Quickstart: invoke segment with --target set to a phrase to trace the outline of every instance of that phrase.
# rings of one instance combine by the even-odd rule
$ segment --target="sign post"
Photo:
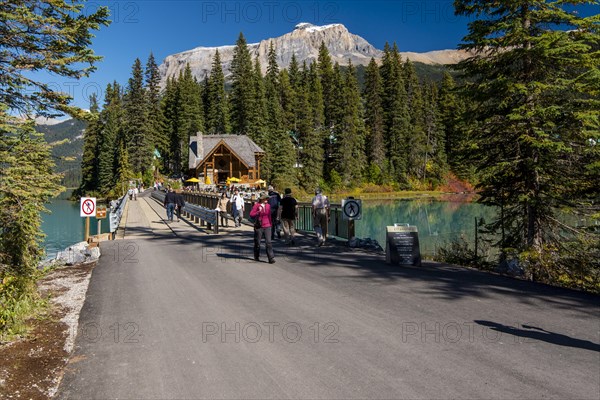
[[[352,196],[342,200],[342,219],[348,221],[348,237],[349,239],[355,236],[355,228],[354,221],[362,219],[362,201],[358,199],[354,199]]]
[[[98,205],[96,208],[97,229],[97,236],[101,235],[101,233],[102,219],[106,219],[107,209],[106,205]]]
[[[421,266],[421,258],[418,235],[418,230],[416,226],[410,226],[407,224],[395,224],[395,226],[386,226],[386,263],[391,264]]]
[[[84,239],[87,242],[89,238],[89,226],[90,222],[89,220],[90,216],[96,216],[96,198],[88,197],[82,197],[80,200],[80,216],[86,218],[85,224]]]

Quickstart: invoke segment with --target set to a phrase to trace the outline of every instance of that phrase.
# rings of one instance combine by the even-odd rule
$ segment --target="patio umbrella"
[[[200,180],[194,177],[193,177],[189,179],[184,182],[196,183],[200,182]]]
[[[261,179],[258,180],[253,183],[257,184],[261,185],[261,186],[265,184],[267,182]]]
[[[230,182],[239,182],[242,180],[240,179],[235,177],[231,177],[229,178],[228,178]]]

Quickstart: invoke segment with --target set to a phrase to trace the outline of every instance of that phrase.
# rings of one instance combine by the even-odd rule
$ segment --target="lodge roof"
[[[200,161],[196,167],[201,164],[210,153],[223,141],[240,159],[240,160],[250,168],[256,167],[255,153],[264,153],[264,150],[260,147],[251,139],[245,135],[223,134],[219,134],[217,135],[202,135],[203,149],[203,154],[198,154]]]

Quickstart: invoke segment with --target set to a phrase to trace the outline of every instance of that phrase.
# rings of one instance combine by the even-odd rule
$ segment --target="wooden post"
[[[90,217],[86,217],[85,221],[84,240],[85,241],[87,242],[89,238],[89,231],[90,221]]]
[[[348,239],[349,239],[355,236],[355,224],[354,220],[349,220],[348,223]]]
[[[101,229],[102,221],[103,220],[99,219],[97,221],[97,235],[100,236],[101,234]]]

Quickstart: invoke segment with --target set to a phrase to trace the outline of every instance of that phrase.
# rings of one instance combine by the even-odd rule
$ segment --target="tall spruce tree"
[[[165,120],[166,133],[168,145],[166,153],[162,155],[163,163],[163,167],[166,171],[173,172],[175,171],[175,166],[177,163],[175,158],[177,153],[179,152],[179,143],[177,127],[178,110],[177,105],[177,81],[173,76],[166,79],[165,89],[161,101],[161,107]]]
[[[151,166],[153,139],[151,135],[149,121],[148,122],[149,110],[144,82],[143,70],[141,62],[137,57],[131,70],[133,75],[129,79],[124,101],[125,115],[125,126],[124,126],[128,141],[127,145],[132,167],[135,173],[142,174]]]
[[[341,176],[343,185],[348,186],[360,184],[362,180],[362,174],[366,164],[366,160],[364,148],[364,140],[365,132],[360,95],[356,75],[355,69],[349,59],[347,68],[344,74],[341,95],[341,108],[340,116],[336,131],[335,162],[336,170]]]
[[[301,136],[302,154],[301,152],[302,175],[301,183],[304,188],[310,191],[314,190],[320,184],[323,179],[324,165],[324,148],[323,146],[325,134],[324,110],[321,81],[320,81],[316,63],[311,63],[307,79],[302,88],[302,99],[303,101],[302,108],[309,106],[309,118],[306,120],[310,123],[305,127],[301,127],[301,131],[306,130]]]
[[[438,101],[438,107],[440,115],[440,123],[444,133],[445,147],[448,163],[454,173],[461,177],[465,178],[464,169],[465,164],[461,158],[462,150],[463,146],[464,132],[461,122],[463,111],[462,101],[458,98],[455,81],[452,76],[448,72],[444,72],[439,92]]]
[[[114,188],[115,182],[116,154],[118,150],[118,139],[126,136],[124,130],[124,112],[122,102],[122,91],[120,86],[116,81],[112,84],[108,84],[105,93],[105,101],[100,117],[102,128],[98,137],[98,188],[102,193],[107,193]]]
[[[161,106],[160,79],[160,73],[154,57],[151,52],[146,63],[145,76],[146,97],[148,105],[148,125],[149,133],[152,139],[152,147],[157,150],[162,154],[166,153],[168,146],[168,141],[166,123]]]
[[[270,151],[271,138],[268,137],[267,126],[267,101],[265,93],[265,84],[262,72],[262,68],[258,57],[256,57],[253,68],[252,82],[252,108],[248,109],[248,119],[247,123],[248,129],[247,135],[250,137],[265,150],[269,153]],[[269,170],[268,154],[265,163],[265,169]]]
[[[255,84],[254,71],[251,56],[243,33],[240,33],[235,47],[231,64],[232,87],[230,97],[231,123],[233,133],[240,134],[251,134],[248,124],[251,123],[251,115],[255,106]]]
[[[197,133],[204,131],[204,121],[201,91],[200,85],[193,76],[189,64],[187,64],[182,74],[181,73],[176,85],[175,106],[175,113],[176,119],[174,124],[174,128],[176,135],[176,143],[172,145],[174,152],[175,172],[180,173],[187,170],[189,138]]]
[[[290,134],[283,122],[283,112],[279,79],[280,75],[277,61],[276,50],[271,41],[269,48],[267,71],[264,82],[266,101],[266,131],[269,147],[268,161],[271,173],[270,179],[272,183],[279,187],[292,185],[296,186],[297,180],[295,174],[294,167],[296,160],[296,155]]]
[[[595,1],[532,1],[492,2],[471,0],[454,2],[457,15],[477,18],[469,24],[469,32],[460,47],[467,50],[478,51],[478,55],[460,63],[459,67],[469,79],[464,86],[465,93],[476,105],[469,114],[478,123],[469,133],[470,146],[480,174],[481,201],[486,204],[499,205],[503,211],[491,227],[502,231],[501,249],[508,246],[540,254],[548,241],[554,241],[558,232],[556,214],[557,207],[576,205],[578,178],[587,167],[585,159],[597,165],[600,134],[598,88],[600,84],[600,73],[597,53],[600,40],[598,15],[583,18],[566,7],[599,3]]]
[[[101,122],[99,116],[99,108],[96,95],[94,92],[90,97],[90,115],[88,119],[88,124],[84,131],[83,138],[84,142],[83,147],[83,152],[81,164],[82,178],[80,185],[77,191],[78,194],[82,195],[88,192],[97,190],[98,186],[98,153],[99,149],[98,142],[98,137],[102,128]]]
[[[444,132],[441,124],[441,120],[438,107],[438,92],[437,85],[432,82],[427,82],[423,84],[423,112],[425,140],[426,150],[424,164],[424,177],[430,184],[433,189],[441,184],[448,171],[445,149]]]
[[[378,65],[372,57],[365,71],[365,81],[364,85],[363,96],[365,111],[365,123],[367,131],[367,147],[366,151],[369,165],[379,170],[378,176],[385,169],[386,153],[384,139],[384,113],[382,101],[383,93],[383,87]]]
[[[407,187],[408,183],[408,156],[410,149],[408,146],[409,137],[412,129],[410,121],[409,107],[404,79],[401,68],[401,59],[396,47],[392,49],[387,42],[384,47],[384,53],[382,61],[381,72],[384,89],[383,103],[385,116],[385,141],[388,152],[389,167],[388,172],[392,179],[398,183],[403,187]]]
[[[225,81],[221,63],[220,55],[218,50],[216,50],[212,65],[210,76],[208,80],[208,88],[206,109],[208,110],[206,118],[207,133],[212,134],[223,134],[228,133],[230,129],[229,124],[230,119],[229,114],[227,98],[225,90]]]
[[[407,137],[407,159],[408,176],[417,181],[421,181],[425,178],[427,162],[432,154],[428,154],[425,120],[424,115],[424,102],[421,84],[417,75],[414,65],[410,60],[406,60],[403,66],[403,72],[410,118],[411,130]],[[394,53],[399,55],[399,51],[394,43]]]
[[[323,41],[319,49],[317,63],[323,92],[322,97],[323,97],[324,109],[325,124],[327,127],[331,127],[333,119],[333,110],[336,94],[333,79],[333,66],[329,52]]]

